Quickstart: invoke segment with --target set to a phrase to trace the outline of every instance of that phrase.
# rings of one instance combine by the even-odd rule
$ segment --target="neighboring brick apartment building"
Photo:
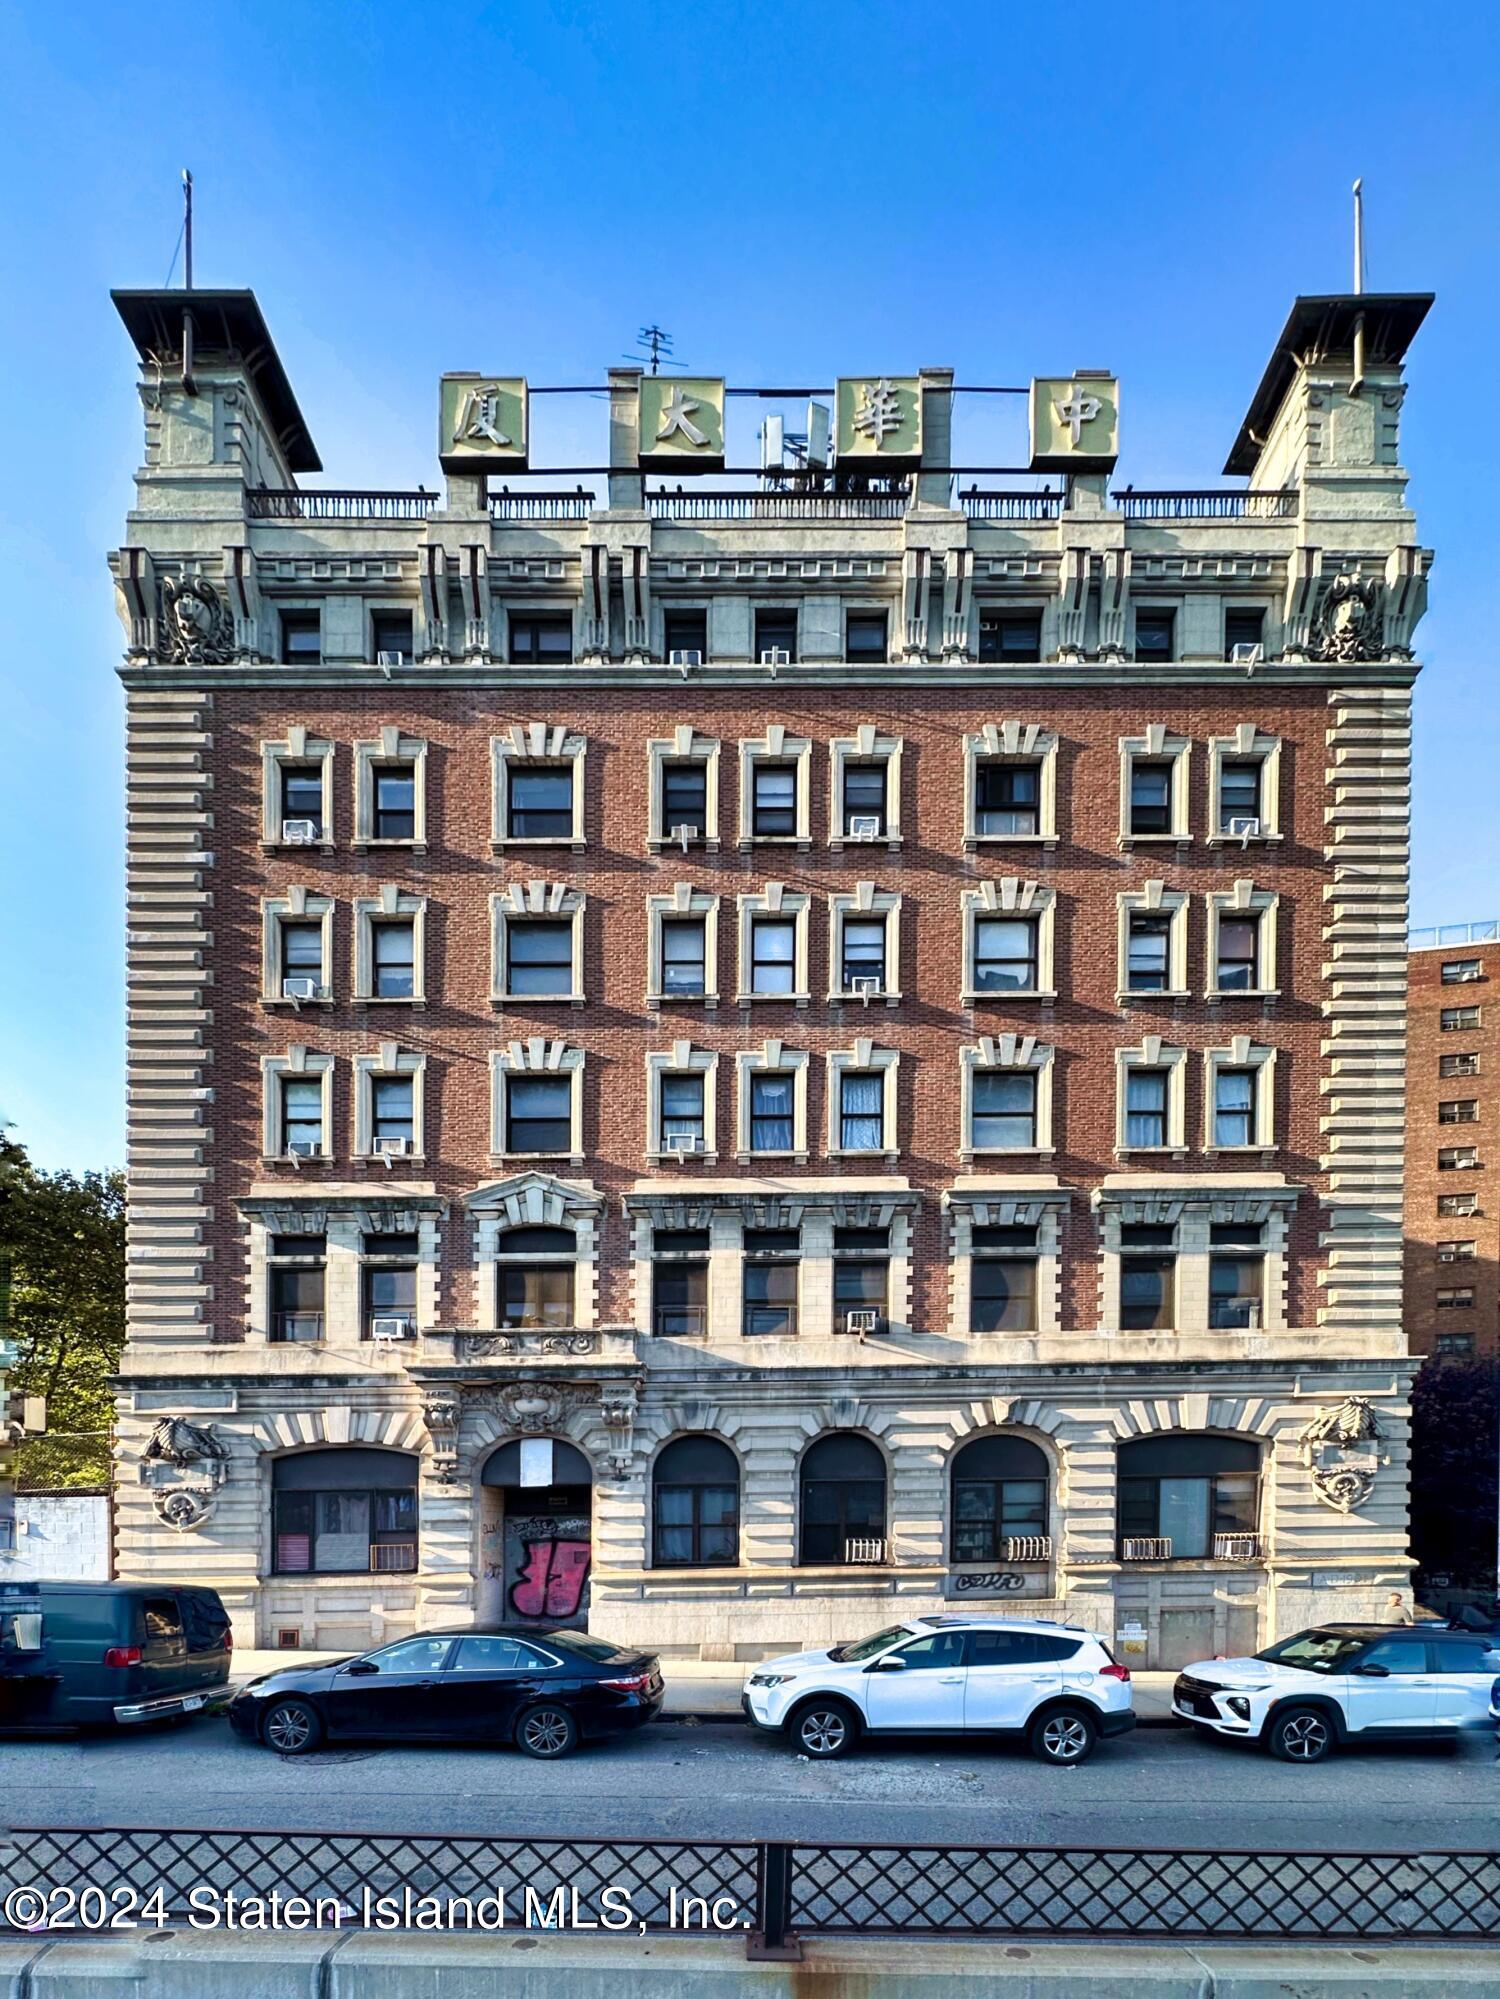
[[[1321,1616],[1371,1616],[1406,1578],[1406,1347],[1401,1320],[1401,1121],[1411,647],[1428,573],[1397,457],[1403,360],[1426,296],[1299,299],[1216,492],[1114,493],[1117,385],[1090,372],[1032,386],[1033,481],[958,491],[966,392],[943,370],[841,382],[789,446],[772,396],[612,370],[606,469],[568,492],[526,460],[555,403],[511,378],[443,379],[443,495],[299,489],[320,462],[251,293],[118,294],[142,362],[147,454],[116,575],[129,699],[131,1326],[119,1412],[118,1570],[213,1581],[253,1642],[353,1647],[471,1615],[574,1620],[673,1653],[750,1657],[965,1601],[1080,1619],[1143,1663],[1244,1648]],[[771,470],[738,473],[738,419]]]
[[[1495,1193],[1500,1135],[1500,1001],[1500,922],[1483,922],[1412,932],[1408,963],[1408,1029],[1406,1247],[1406,1324],[1414,1355],[1493,1355],[1500,1351],[1500,1196]]]

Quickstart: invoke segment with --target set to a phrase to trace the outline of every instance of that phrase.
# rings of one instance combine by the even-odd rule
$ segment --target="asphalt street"
[[[0,1826],[207,1827],[722,1839],[801,1838],[1266,1849],[1431,1850],[1493,1846],[1500,1789],[1495,1743],[1487,1733],[1448,1744],[1353,1750],[1313,1768],[1288,1768],[1247,1745],[1200,1740],[1188,1731],[1153,1728],[1101,1745],[1087,1765],[1070,1771],[1043,1767],[1008,1742],[866,1744],[841,1763],[814,1765],[739,1723],[662,1721],[633,1737],[590,1746],[563,1764],[541,1765],[511,1750],[482,1747],[351,1747],[288,1760],[234,1738],[223,1720],[204,1718],[132,1736],[0,1742]]]

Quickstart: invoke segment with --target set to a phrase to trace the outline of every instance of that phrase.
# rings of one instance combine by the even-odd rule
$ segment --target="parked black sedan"
[[[570,1754],[581,1739],[633,1729],[655,1718],[663,1700],[663,1685],[658,1658],[576,1632],[481,1626],[416,1635],[363,1655],[273,1672],[238,1690],[227,1711],[237,1733],[286,1755],[304,1754],[325,1742],[367,1740],[511,1742],[533,1758],[554,1759]]]

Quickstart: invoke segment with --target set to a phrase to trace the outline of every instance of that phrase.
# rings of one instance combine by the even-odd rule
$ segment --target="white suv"
[[[897,1624],[853,1643],[776,1658],[756,1666],[747,1680],[741,1705],[759,1727],[785,1731],[799,1752],[819,1760],[839,1756],[863,1733],[970,1733],[1023,1736],[1034,1755],[1053,1764],[1076,1765],[1089,1754],[1099,1736],[1120,1734],[1135,1726],[1128,1669],[1116,1663],[1104,1642],[1081,1627],[976,1616],[933,1615]]]
[[[1300,1632],[1251,1657],[1207,1660],[1185,1667],[1174,1684],[1173,1711],[1202,1731],[1263,1741],[1278,1759],[1304,1763],[1319,1761],[1345,1740],[1395,1741],[1427,1739],[1485,1727],[1500,1661],[1488,1636],[1435,1627],[1330,1624]]]

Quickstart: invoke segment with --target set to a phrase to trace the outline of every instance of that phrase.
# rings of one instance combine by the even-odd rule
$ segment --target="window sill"
[[[489,1000],[493,1009],[500,1010],[518,1007],[549,1006],[570,1006],[581,1009],[587,1003],[583,993],[532,994],[505,994],[492,992]]]
[[[269,1573],[261,1579],[260,1586],[264,1588],[284,1588],[289,1585],[310,1587],[322,1585],[346,1587],[353,1581],[390,1586],[412,1587],[419,1581],[419,1571],[415,1569],[393,1572],[356,1569],[347,1571]]]
[[[1114,1158],[1122,1160],[1139,1157],[1154,1158],[1169,1158],[1178,1161],[1186,1158],[1188,1150],[1186,1144],[1157,1147],[1137,1147],[1117,1146],[1114,1150]]]
[[[808,1162],[809,1154],[806,1149],[788,1151],[760,1151],[738,1150],[735,1155],[736,1164],[753,1166],[767,1162],[788,1162],[804,1166]]]
[[[373,836],[360,836],[351,841],[352,852],[364,852],[372,849],[386,851],[408,851],[418,854],[426,854],[427,844],[426,839],[406,838],[384,838]]]
[[[789,1005],[805,1009],[810,1003],[810,992],[774,993],[737,992],[734,1003],[744,1006],[755,1005]]]
[[[488,1157],[490,1165],[498,1167],[522,1168],[542,1162],[564,1162],[574,1167],[584,1166],[586,1155],[582,1152],[559,1151],[555,1152],[535,1152],[519,1154],[502,1152],[491,1152]]]
[[[1053,832],[1026,834],[980,834],[969,832],[964,835],[963,846],[966,851],[984,847],[1017,845],[1043,847],[1056,847],[1059,843],[1059,836]]]
[[[304,853],[313,850],[329,853],[336,851],[336,843],[332,838],[302,842],[296,842],[263,838],[260,844],[262,851],[273,853]]]
[[[324,1152],[312,1155],[283,1153],[284,1154],[261,1154],[262,1165],[285,1165],[300,1168],[304,1166],[325,1164],[334,1162],[336,1155]]]
[[[1030,988],[988,992],[963,991],[960,997],[960,1004],[967,1007],[992,1005],[1003,1006],[1019,1001],[1032,1001],[1046,1003],[1055,1003],[1058,997],[1056,989]]]
[[[664,1006],[679,1007],[701,1006],[706,1009],[717,1009],[719,1002],[718,992],[707,992],[700,994],[671,994],[648,992],[643,1002],[648,1009],[657,1010]]]
[[[291,997],[272,994],[261,994],[261,1005],[267,1009],[295,1011],[312,1008],[331,1009],[338,1003],[333,997],[323,998],[307,998],[295,999]]]
[[[1157,833],[1136,833],[1123,831],[1118,835],[1117,845],[1122,850],[1128,850],[1135,846],[1155,846],[1168,845],[1187,846],[1193,844],[1193,835],[1188,830]]]
[[[377,1163],[383,1165],[389,1160],[393,1171],[396,1165],[409,1166],[422,1166],[426,1164],[426,1153],[389,1154],[381,1152],[357,1152],[351,1155],[351,1163],[368,1165]]]
[[[491,837],[491,851],[498,854],[513,850],[530,850],[567,849],[580,854],[587,851],[587,840],[575,835],[538,837]]]
[[[879,1162],[889,1169],[895,1169],[901,1156],[899,1148],[870,1148],[848,1149],[831,1146],[827,1148],[826,1156],[831,1159],[871,1162]]]
[[[1036,1145],[1027,1147],[990,1148],[962,1147],[958,1155],[962,1164],[970,1164],[976,1160],[1015,1159],[1047,1159],[1055,1156],[1056,1148],[1050,1145]]]
[[[810,835],[801,834],[781,836],[742,834],[737,843],[740,850],[747,851],[757,847],[778,847],[803,852],[810,851],[812,844]]]
[[[649,1165],[660,1167],[666,1165],[693,1166],[712,1166],[717,1164],[719,1155],[716,1149],[688,1154],[650,1150],[644,1155]]]
[[[1228,847],[1264,846],[1282,843],[1285,837],[1278,829],[1247,836],[1233,835],[1224,832],[1206,835],[1205,843],[1209,848]]]
[[[1205,997],[1209,1002],[1219,1002],[1240,1000],[1263,1001],[1280,999],[1281,991],[1277,988],[1235,988],[1225,989],[1213,987],[1206,990]]]
[[[867,1004],[864,996],[847,990],[830,990],[826,996],[828,1005],[844,1005],[863,1006]],[[903,996],[900,991],[884,991],[870,996],[868,1005],[883,1005],[893,1008],[902,1004]]]
[[[399,996],[366,994],[356,994],[351,1003],[356,1009],[406,1007],[420,1010],[425,1008],[427,1003],[424,995]]]
[[[1201,1149],[1206,1156],[1256,1157],[1268,1159],[1279,1149],[1274,1139],[1243,1146],[1223,1146],[1205,1143]]]
[[[849,847],[856,848],[869,847],[876,848],[883,847],[893,852],[901,849],[903,842],[900,832],[890,832],[867,839],[859,839],[847,834],[829,836],[828,845],[831,850],[839,850]]]
[[[1116,1000],[1118,1006],[1128,1006],[1156,1001],[1181,1002],[1191,999],[1193,995],[1189,989],[1127,989],[1117,989]]]
[[[663,835],[651,835],[646,842],[646,850],[653,854],[671,851],[682,852],[682,842]],[[688,844],[688,853],[700,849],[710,852],[719,852],[720,841],[716,834],[692,838]]]

